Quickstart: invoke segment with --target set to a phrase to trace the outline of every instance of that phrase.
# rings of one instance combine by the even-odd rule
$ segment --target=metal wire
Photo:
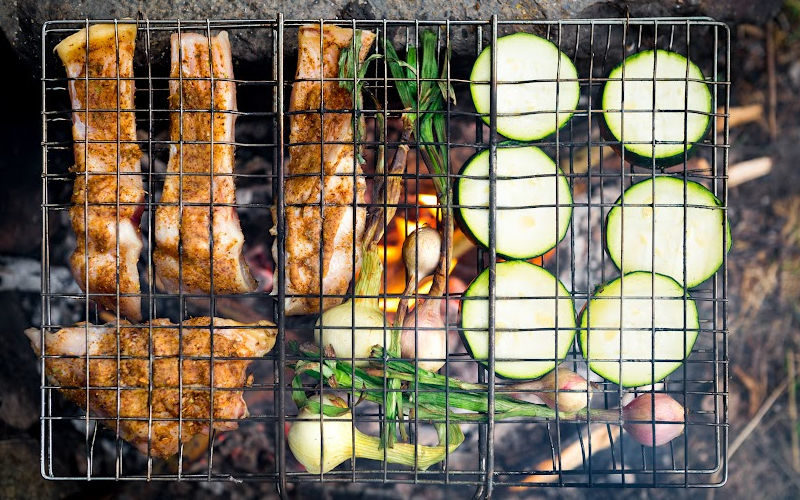
[[[497,151],[509,146],[497,132],[497,37],[516,31],[533,31],[556,44],[578,68],[581,99],[577,110],[554,110],[575,112],[571,120],[551,137],[535,142],[560,164],[573,194],[569,235],[540,263],[566,284],[578,305],[590,299],[593,287],[618,275],[603,249],[605,238],[604,216],[631,183],[667,175],[704,182],[722,202],[721,211],[727,214],[728,118],[730,86],[730,36],[728,26],[706,18],[608,19],[543,21],[357,20],[286,20],[279,14],[274,20],[88,20],[47,22],[42,30],[42,346],[48,332],[71,326],[67,319],[98,323],[105,316],[92,299],[112,295],[116,305],[117,354],[78,357],[86,372],[86,406],[93,391],[115,390],[118,416],[123,386],[95,387],[89,381],[90,360],[115,359],[118,381],[123,361],[144,358],[148,364],[148,414],[140,417],[107,416],[61,404],[54,395],[65,388],[44,376],[46,364],[70,356],[41,356],[41,472],[49,479],[273,481],[285,496],[288,483],[315,482],[415,483],[475,486],[475,497],[490,497],[498,486],[637,486],[660,487],[719,486],[727,476],[727,255],[715,277],[690,292],[702,313],[697,341],[683,367],[650,391],[669,393],[685,406],[685,434],[665,447],[645,448],[612,429],[621,427],[621,409],[616,422],[598,422],[590,416],[583,422],[521,418],[511,421],[494,420],[497,393],[507,392],[507,382],[496,377],[495,337],[509,328],[496,328],[496,267],[497,183]],[[446,147],[451,168],[446,177],[449,186],[459,179],[457,159],[481,149],[489,149],[489,247],[477,251],[475,271],[489,270],[489,354],[485,365],[478,365],[449,339],[445,374],[488,384],[488,423],[463,426],[468,440],[439,466],[423,472],[359,459],[325,474],[306,473],[287,452],[283,430],[295,419],[285,367],[298,358],[287,351],[286,342],[307,326],[286,315],[286,298],[315,299],[320,313],[325,299],[350,297],[350,293],[325,293],[320,273],[315,294],[290,294],[284,273],[276,273],[273,296],[261,291],[242,293],[167,293],[154,289],[153,236],[159,188],[168,175],[159,166],[170,148],[181,147],[180,183],[194,175],[229,176],[239,185],[268,187],[268,198],[216,204],[211,181],[208,204],[178,200],[179,208],[206,206],[213,225],[214,207],[233,206],[243,220],[271,221],[270,208],[275,204],[276,270],[287,269],[287,210],[305,206],[324,219],[326,211],[353,203],[326,201],[324,150],[341,143],[369,155],[384,147],[388,159],[399,143],[358,138],[338,143],[320,134],[320,141],[290,143],[286,120],[304,114],[319,116],[321,129],[338,115],[350,116],[354,109],[327,109],[325,87],[339,79],[318,75],[320,110],[291,110],[285,93],[294,82],[289,74],[297,55],[289,45],[303,25],[332,26],[371,31],[378,36],[371,51],[385,53],[386,44],[405,47],[419,43],[421,30],[435,30],[440,63],[455,45],[472,51],[455,55],[440,82],[467,97],[471,64],[485,46],[491,46],[490,110],[487,129],[470,101],[446,104]],[[179,321],[199,313],[223,317],[232,310],[224,305],[238,302],[276,322],[278,336],[274,350],[263,358],[253,359],[252,371],[267,376],[250,386],[228,389],[215,386],[211,368],[211,410],[208,417],[165,419],[152,415],[153,365],[160,357],[153,354],[153,335],[158,327],[145,323],[151,352],[145,358],[123,355],[119,345],[120,299],[134,295],[121,290],[118,271],[114,294],[54,289],[50,279],[50,266],[63,265],[62,239],[67,238],[69,195],[76,175],[68,173],[74,144],[69,132],[72,112],[83,114],[88,124],[90,109],[71,109],[64,70],[51,49],[70,33],[100,23],[113,23],[116,41],[118,27],[135,22],[138,28],[134,77],[120,76],[119,43],[116,50],[117,74],[112,78],[84,76],[72,81],[88,94],[93,81],[134,82],[137,109],[116,108],[90,110],[116,116],[117,137],[110,141],[84,139],[84,182],[89,183],[88,153],[90,143],[138,144],[147,158],[143,265],[145,319],[170,316],[183,336],[186,328]],[[696,147],[710,167],[697,170],[688,160],[664,173],[625,162],[624,115],[633,111],[622,109],[623,139],[617,142],[594,134],[602,107],[597,104],[609,71],[631,53],[658,47],[683,53],[702,68],[712,95],[711,134]],[[270,402],[239,422],[240,427],[262,426],[275,443],[275,464],[259,471],[237,470],[214,452],[219,435],[212,431],[202,459],[188,455],[182,441],[174,467],[161,467],[151,454],[152,427],[157,422],[177,420],[180,434],[185,422],[202,421],[214,430],[214,391],[241,390],[247,399]],[[183,145],[209,144],[213,162],[215,135],[208,141],[183,140],[183,116],[206,111],[212,119],[229,114],[269,128],[265,136],[227,141],[242,156],[263,158],[264,170],[228,174],[183,172]],[[178,72],[179,89],[192,80],[207,80],[212,88],[210,109],[186,109],[181,91],[177,110],[167,106],[169,67],[160,56],[171,33],[206,35],[211,65],[208,78],[189,78]],[[268,49],[251,69],[228,80],[215,77],[211,37],[220,30],[265,41]],[[364,79],[352,78],[353,89],[361,81],[381,105],[366,99],[353,124],[363,117],[370,126],[382,115],[386,123],[403,111],[392,90],[395,81],[383,60]],[[460,208],[455,202],[422,206],[418,195],[434,176],[425,173],[417,154],[414,173],[405,174],[405,191],[396,211],[404,227],[421,220],[422,209]],[[83,431],[86,457],[85,471],[59,470],[54,459],[63,444],[63,430],[76,427]],[[286,169],[288,147],[319,146],[320,171],[312,174],[290,174]],[[310,204],[286,202],[286,180],[304,175],[320,178],[320,199]],[[127,421],[148,422],[147,461],[120,438],[120,425]],[[229,80],[249,96],[236,111],[215,109],[214,86]],[[354,411],[352,427],[380,432],[387,423],[381,407],[364,404]],[[365,166],[362,174],[355,155],[351,172],[336,175],[352,183],[352,198],[358,198],[357,181],[365,179],[371,184],[389,177]],[[601,381],[593,402],[614,409],[627,392],[617,385]],[[122,172],[116,170],[117,197],[114,203],[94,203],[85,198],[84,218],[93,206],[115,206],[117,230],[116,255],[119,260],[120,209],[136,204],[119,201],[120,178],[138,173]],[[178,405],[184,404],[183,361],[201,359],[212,365],[230,359],[214,354],[213,337],[210,357],[184,355],[179,341]],[[136,130],[148,132],[145,139],[121,140],[120,114],[124,112],[136,112]],[[564,364],[588,375],[576,340]],[[609,451],[580,429],[605,424]],[[567,467],[561,453],[574,442],[580,447],[580,466]],[[178,142],[166,135],[172,112],[181,115]],[[446,313],[461,296],[448,281],[444,297]],[[413,437],[425,437],[425,424],[414,417],[408,422]],[[267,242],[266,226],[257,235],[246,232],[249,246]],[[373,199],[361,207],[386,206],[386,199]],[[387,302],[400,296],[384,292],[374,298]],[[525,441],[523,457],[513,449],[514,442]],[[535,466],[549,452],[552,467]],[[84,220],[85,234],[75,235],[88,245],[88,220]],[[651,345],[651,375],[655,369],[655,341]],[[350,404],[359,400],[359,391],[349,391]],[[684,131],[688,128],[688,102],[685,98]],[[557,288],[552,296],[535,297],[559,302]],[[213,231],[209,230],[209,252],[213,255]],[[358,259],[354,250],[349,257],[354,270]],[[384,339],[388,339],[392,325],[384,324]],[[418,327],[413,333],[418,340],[426,331]],[[319,251],[317,266],[324,267],[324,255]],[[424,389],[414,384],[415,401]],[[680,204],[685,217],[692,204]],[[85,326],[85,346],[89,345],[89,326]],[[214,290],[213,257],[209,276]],[[441,389],[448,402],[453,390]],[[82,289],[90,290],[88,272]],[[350,246],[358,246],[354,230]],[[652,77],[653,86],[665,80]],[[655,288],[648,298],[655,304]],[[556,206],[568,206],[556,197]]]

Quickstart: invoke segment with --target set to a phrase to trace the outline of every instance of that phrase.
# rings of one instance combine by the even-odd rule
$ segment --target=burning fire
[[[405,287],[405,267],[402,257],[402,246],[406,237],[419,227],[424,225],[435,226],[441,218],[441,211],[437,208],[438,202],[437,196],[432,193],[433,189],[432,185],[428,183],[420,183],[419,188],[430,192],[421,192],[415,196],[410,193],[408,199],[409,203],[419,203],[419,210],[398,210],[397,215],[388,228],[384,242],[386,246],[384,267],[386,279],[386,294],[401,294]],[[379,306],[388,313],[396,313],[399,303],[399,298],[389,298],[385,301],[380,299]],[[418,289],[418,294],[425,294],[429,292],[432,285],[432,280],[429,276],[421,282]],[[451,272],[457,263],[457,259],[453,259],[451,263]],[[415,299],[410,299],[409,308],[413,307]],[[420,216],[417,220],[417,211]]]
[[[420,192],[414,195],[412,181],[406,185],[408,192],[407,200],[409,204],[418,203],[419,209],[398,210],[396,215],[386,232],[384,243],[386,245],[384,266],[386,279],[386,293],[390,295],[402,293],[405,287],[405,267],[402,257],[402,246],[406,237],[420,226],[427,225],[435,227],[441,219],[441,211],[438,206],[438,201],[431,183],[419,183]],[[379,300],[379,306],[391,317],[397,310],[400,299],[395,297],[390,297],[385,300]],[[555,248],[544,255],[528,260],[532,263],[541,266],[550,261],[555,255]],[[428,294],[432,285],[432,277],[427,277],[420,282],[418,289],[419,295]],[[456,244],[460,241],[468,244],[465,236],[456,228],[453,239]],[[453,258],[450,267],[451,274],[458,263],[458,258]],[[409,309],[414,307],[415,300],[409,299]],[[464,252],[458,252],[454,247],[454,253],[458,255]]]

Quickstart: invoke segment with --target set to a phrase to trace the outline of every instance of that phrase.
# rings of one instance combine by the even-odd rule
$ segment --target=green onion
[[[364,123],[360,119],[359,112],[363,106],[363,98],[362,94],[364,85],[364,80],[370,63],[374,60],[380,59],[382,56],[376,53],[370,55],[363,62],[359,62],[359,55],[362,49],[362,30],[355,30],[351,46],[341,51],[338,63],[339,65],[339,86],[351,92],[353,101],[353,129],[358,132],[358,137],[361,141],[365,136]],[[363,157],[358,153],[360,163],[364,163]]]
[[[365,458],[409,466],[424,470],[430,466],[443,460],[464,441],[464,436],[458,425],[436,425],[439,442],[439,446],[431,446],[408,444],[399,444],[391,449],[383,449],[381,440],[361,432],[352,425],[352,414],[343,400],[327,394],[323,397],[318,395],[306,401],[301,408],[296,421],[292,423],[287,437],[289,446],[294,456],[310,473],[326,473],[348,459]]]
[[[431,297],[439,297],[444,293],[449,270],[449,258],[452,252],[452,239],[453,231],[452,210],[448,208],[453,194],[448,182],[449,163],[447,156],[445,107],[446,99],[454,98],[454,90],[441,80],[446,79],[450,56],[446,52],[440,73],[436,57],[437,36],[434,31],[425,30],[420,33],[421,51],[413,46],[409,47],[405,61],[401,60],[391,44],[386,45],[387,63],[405,110],[404,119],[411,127],[416,126],[415,134],[423,160],[432,174],[439,204],[444,210],[442,221],[444,244],[428,300],[417,308],[424,309],[426,318],[434,316],[431,322],[435,323],[437,319],[429,307],[438,307],[437,301],[430,301]],[[398,307],[395,327],[404,326],[411,287],[416,288],[417,284],[409,282]]]
[[[332,388],[350,391],[364,399],[382,405],[384,393],[383,379],[408,382],[408,389],[397,392],[390,388],[388,393],[397,395],[410,415],[416,405],[419,410],[415,418],[424,421],[443,422],[447,420],[454,422],[488,422],[488,397],[485,391],[485,386],[467,383],[455,378],[447,377],[422,369],[411,363],[399,360],[389,360],[386,364],[390,370],[374,376],[372,368],[365,370],[342,361],[325,360],[320,367],[317,347],[299,346],[295,343],[290,345],[290,349],[306,358],[295,363],[295,377],[292,383],[295,390],[303,386],[299,380],[304,373]],[[495,399],[495,420],[518,417],[556,418],[556,411],[548,407],[517,399],[508,395],[498,394]],[[558,416],[565,420],[575,420],[586,413],[570,413],[560,412]],[[451,387],[448,395],[441,389],[446,383]],[[375,348],[372,356],[382,354],[382,350]],[[383,364],[382,359],[376,358],[375,364]],[[450,408],[456,408],[464,412],[452,412]],[[418,371],[416,382],[412,374]]]
[[[385,227],[384,220],[388,223],[393,218],[402,189],[402,174],[405,170],[408,146],[400,143],[387,172],[384,163],[385,159],[383,149],[379,149],[377,171],[386,174],[386,182],[377,182],[377,200],[385,200],[386,204],[379,204],[371,209],[368,213],[362,252],[362,268],[355,286],[355,295],[368,295],[372,297],[357,298],[354,304],[347,302],[326,312],[322,319],[324,324],[326,315],[330,314],[335,323],[327,323],[348,327],[349,334],[363,339],[362,331],[354,330],[351,325],[353,313],[349,312],[355,305],[368,306],[362,307],[355,323],[359,326],[372,326],[367,332],[382,336],[385,320],[382,311],[378,310],[376,297],[379,291],[383,269],[379,253],[378,242],[382,239]],[[363,78],[366,74],[369,62],[382,56],[375,53],[359,64],[359,58],[361,43],[361,31],[355,30],[352,46],[344,49],[340,55],[339,66],[340,85],[353,93],[354,111],[354,120],[358,120],[359,137],[363,139],[364,133],[362,121],[357,118],[358,112],[362,106]],[[396,432],[395,416],[403,416],[402,401],[396,396],[397,392],[392,391],[387,394],[386,411],[387,425],[385,430],[383,443],[391,448],[395,442]],[[388,352],[396,357],[400,357],[400,334],[393,329],[390,334]],[[385,125],[379,120],[377,130],[379,135],[378,140],[383,143]],[[399,381],[389,380],[392,389],[399,390]],[[341,344],[337,350],[340,355],[349,349]],[[346,330],[334,330],[339,333]]]

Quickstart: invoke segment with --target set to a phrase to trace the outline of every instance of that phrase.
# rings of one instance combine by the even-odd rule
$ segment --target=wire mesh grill
[[[304,24],[335,25],[374,32],[378,36],[371,50],[380,53],[387,42],[401,50],[418,42],[421,30],[435,30],[440,62],[448,49],[458,46],[442,79],[461,99],[446,106],[447,150],[451,165],[448,183],[453,183],[463,160],[479,150],[490,149],[492,170],[502,139],[496,132],[496,103],[487,128],[469,101],[469,72],[475,57],[501,35],[527,30],[553,41],[578,68],[581,99],[572,119],[552,136],[536,143],[561,166],[573,193],[571,222],[566,238],[538,262],[566,284],[578,308],[590,298],[593,287],[618,275],[604,250],[604,217],[624,188],[639,180],[664,175],[704,182],[726,207],[730,49],[728,26],[706,19],[611,19],[554,21],[288,20],[104,20],[55,21],[44,24],[42,36],[43,182],[42,335],[84,321],[97,324],[120,321],[120,315],[103,312],[95,303],[99,296],[51,281],[50,269],[68,261],[61,242],[71,238],[68,214],[73,181],[90,173],[70,173],[74,144],[70,134],[71,112],[88,113],[87,109],[71,109],[67,85],[83,85],[88,92],[93,78],[68,79],[52,48],[65,37],[92,24],[111,23],[118,38],[120,27],[133,23],[138,27],[132,77],[116,75],[112,84],[135,83],[135,109],[94,110],[118,117],[126,111],[135,112],[136,138],[106,140],[113,145],[136,144],[142,151],[142,173],[146,194],[141,204],[144,247],[139,265],[143,288],[136,294],[121,292],[118,271],[115,290],[108,298],[117,306],[129,295],[141,296],[147,346],[161,327],[145,321],[166,316],[176,322],[199,315],[273,320],[278,330],[275,346],[267,356],[251,358],[252,384],[220,389],[212,380],[205,388],[214,406],[214,391],[243,391],[251,413],[238,421],[240,429],[253,426],[272,438],[274,457],[260,470],[240,470],[215,456],[226,433],[211,432],[209,440],[182,441],[176,457],[168,462],[154,459],[149,441],[144,454],[123,443],[119,426],[127,421],[144,421],[151,439],[154,414],[113,417],[59,403],[57,394],[63,387],[42,375],[42,474],[53,479],[94,479],[274,481],[284,493],[287,482],[330,482],[427,483],[477,486],[476,495],[489,495],[495,486],[707,486],[723,484],[726,473],[727,391],[726,261],[714,277],[690,292],[701,313],[699,337],[684,365],[652,390],[669,393],[687,407],[685,434],[664,447],[642,447],[621,431],[621,422],[599,423],[526,418],[461,425],[468,440],[442,463],[423,471],[358,458],[326,474],[310,474],[292,459],[282,436],[295,415],[285,366],[298,358],[287,350],[286,340],[308,338],[310,322],[285,315],[286,285],[277,272],[272,296],[267,283],[247,293],[162,292],[154,285],[156,221],[170,148],[194,144],[221,145],[236,147],[236,172],[215,175],[234,179],[240,196],[232,205],[242,224],[249,249],[270,244],[269,221],[278,226],[275,268],[286,268],[285,167],[289,147],[288,118],[293,114],[286,95],[292,86],[298,28]],[[621,143],[598,136],[599,96],[609,71],[632,53],[655,47],[684,53],[702,68],[712,95],[711,132],[697,147],[702,163],[689,160],[663,172],[631,165],[613,151]],[[176,141],[167,135],[171,115],[203,111],[169,107],[168,39],[171,34],[200,33],[209,39],[224,29],[231,36],[235,78],[215,78],[235,82],[240,109],[218,109],[211,100],[211,121],[235,114],[237,137],[232,141],[184,139],[182,127]],[[497,359],[491,346],[486,366],[476,364],[452,335],[447,337],[448,362],[441,372],[488,385],[490,414],[496,397],[509,382],[494,376]],[[404,229],[424,219],[424,213],[448,208],[421,202],[432,179],[418,154],[411,160],[395,222]],[[390,120],[401,113],[384,60],[377,61],[363,80],[366,88],[382,101],[379,109],[367,99],[360,113],[371,131],[379,114]],[[176,356],[131,356],[120,353],[118,326],[115,354],[106,356],[44,355],[41,364],[70,358],[88,372],[97,358],[113,361],[118,381],[126,360],[144,360],[149,367],[148,402],[153,395],[153,363]],[[86,463],[83,471],[60,470],[54,457],[65,430],[77,427],[83,432]],[[363,149],[367,162],[362,175],[371,186],[379,176],[370,169],[377,148],[397,149],[397,142],[361,139],[354,133],[353,149]],[[458,261],[466,281],[495,263],[495,247]],[[378,405],[361,404],[351,425],[377,433],[385,416]],[[614,383],[599,381],[593,405],[614,409],[628,391]],[[443,299],[449,332],[457,331],[457,302],[462,294],[449,283]],[[589,373],[576,342],[563,363],[581,374]],[[237,55],[248,50],[247,39],[267,47],[256,61],[240,62]],[[185,417],[182,408],[171,422],[197,421],[213,429],[219,420],[212,410],[204,418]],[[211,355],[188,357],[179,346],[178,357],[211,364],[231,358],[216,355],[211,335]],[[412,418],[409,426],[422,442],[429,438],[431,426]],[[490,282],[490,339],[496,335],[494,305],[498,296]],[[208,207],[210,219],[218,203],[184,203],[181,190],[180,207]],[[131,388],[117,385],[96,389],[115,392],[119,415],[121,393]],[[492,213],[496,211],[496,176],[490,176]],[[351,109],[327,109],[322,95],[322,119]],[[378,298],[386,305],[400,297],[384,291]],[[179,403],[186,390],[180,362]],[[118,198],[110,205],[118,213],[127,205]],[[89,398],[90,378],[86,372],[83,398]],[[132,174],[116,171],[116,185]],[[209,259],[210,282],[213,291],[214,259]],[[358,391],[349,391],[350,403],[360,400]],[[181,339],[192,329],[178,324]],[[193,175],[180,169],[181,183]],[[214,71],[204,79],[214,88]],[[322,292],[304,298],[323,300]],[[84,345],[91,343],[85,327]]]

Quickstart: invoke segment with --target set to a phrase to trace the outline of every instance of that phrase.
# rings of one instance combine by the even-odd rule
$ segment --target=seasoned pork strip
[[[77,246],[70,259],[71,272],[81,288],[91,294],[114,294],[92,298],[109,311],[117,311],[117,281],[119,285],[119,313],[134,322],[141,320],[141,300],[139,296],[124,296],[124,294],[140,294],[140,286],[137,265],[142,246],[139,223],[143,207],[144,193],[141,176],[140,149],[136,143],[134,103],[133,61],[137,26],[130,24],[119,24],[116,28],[112,23],[90,26],[88,36],[88,62],[86,49],[87,35],[85,28],[61,41],[55,49],[64,65],[69,79],[68,88],[73,110],[72,114],[75,164],[72,169],[76,174],[70,211],[71,222],[77,238]],[[88,66],[88,77],[104,79],[86,81]],[[88,200],[88,212],[83,206]]]
[[[173,34],[171,38],[170,123],[171,140],[200,141],[208,144],[172,144],[163,192],[155,219],[156,248],[153,255],[156,268],[156,285],[166,292],[210,293],[212,286],[210,252],[213,232],[213,287],[215,293],[242,293],[255,290],[256,286],[242,253],[244,239],[235,207],[234,162],[234,122],[236,106],[236,94],[228,33],[221,32],[209,41],[207,37],[196,33]],[[211,69],[214,79],[212,121]],[[209,208],[213,183],[213,209]],[[182,215],[179,204],[182,199],[184,205]],[[214,142],[212,159],[211,138]]]
[[[150,378],[149,327],[132,327],[123,321],[120,328],[119,353],[122,357],[119,363],[120,380],[117,380],[117,338],[115,325],[88,326],[88,343],[85,323],[45,334],[46,354],[74,356],[63,358],[46,358],[45,371],[51,383],[63,388],[62,393],[75,404],[86,409],[86,357],[88,344],[90,380],[89,402],[89,416],[110,419],[102,422],[112,429],[116,429],[117,399],[119,394],[119,416],[135,418],[120,421],[120,436],[143,453],[147,453],[148,431],[148,389]],[[174,455],[179,450],[178,422],[166,420],[178,418],[180,397],[184,421],[182,427],[182,439],[185,443],[198,434],[208,434],[211,411],[210,378],[210,317],[199,317],[183,321],[183,333],[167,319],[152,319],[153,356],[152,367],[152,424],[151,455],[164,458]],[[237,420],[249,416],[242,389],[250,383],[246,370],[253,360],[247,359],[214,360],[214,428],[219,431],[237,429]],[[216,357],[239,358],[262,357],[275,345],[276,331],[271,323],[264,321],[249,325],[214,317],[214,353]],[[28,329],[26,333],[36,354],[41,354],[41,332],[37,329]],[[178,367],[179,341],[182,343],[182,395],[179,390],[179,372]]]
[[[358,261],[366,214],[365,208],[357,206],[364,203],[365,182],[360,167],[354,159],[356,153],[353,146],[353,114],[340,111],[353,108],[351,92],[343,88],[335,81],[320,83],[319,78],[337,78],[339,73],[338,61],[342,50],[352,44],[353,30],[330,25],[324,27],[321,48],[319,25],[309,25],[300,27],[298,37],[298,66],[290,100],[290,111],[305,111],[290,116],[290,144],[307,143],[290,147],[284,193],[285,203],[286,298],[285,309],[287,316],[320,312],[320,299],[311,297],[294,297],[290,295],[318,295],[321,281],[323,294],[341,295],[346,292],[354,272],[353,253]],[[374,33],[362,31],[359,58],[363,62],[375,38]],[[321,309],[327,309],[342,302],[341,298],[325,297]],[[321,120],[321,102],[324,94],[325,117]],[[275,240],[272,251],[276,262],[278,248]],[[277,221],[270,234],[277,235]],[[320,199],[323,192],[324,208],[320,209]],[[320,253],[322,257],[322,266],[320,270]],[[325,174],[321,175],[321,163]]]

